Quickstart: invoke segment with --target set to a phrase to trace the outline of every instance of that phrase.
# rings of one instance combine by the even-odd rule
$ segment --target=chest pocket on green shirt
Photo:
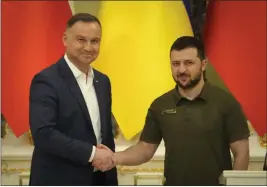
[[[222,128],[223,120],[222,115],[218,107],[206,105],[205,104],[200,106],[194,107],[190,107],[186,108],[184,114],[185,118],[190,118],[190,124],[195,125],[195,126],[207,131],[218,131],[222,130]]]

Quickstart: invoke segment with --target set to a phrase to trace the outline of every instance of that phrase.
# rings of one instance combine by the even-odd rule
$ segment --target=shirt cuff
[[[93,162],[92,161],[95,155],[96,149],[96,148],[97,147],[93,146],[91,154],[89,161],[89,162]]]

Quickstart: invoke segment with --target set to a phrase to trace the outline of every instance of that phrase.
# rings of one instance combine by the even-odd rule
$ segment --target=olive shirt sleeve
[[[247,120],[241,106],[238,101],[234,98],[232,98],[228,104],[228,105],[226,108],[225,124],[225,128],[227,135],[229,143],[232,143],[237,141],[240,140],[248,138],[250,136],[250,132],[248,126]]]
[[[140,137],[140,141],[141,141],[152,144],[160,144],[160,143],[162,139],[162,135],[159,124],[158,123],[156,119],[156,113],[154,109],[150,105],[150,107],[148,110],[145,122],[144,128],[142,132]]]

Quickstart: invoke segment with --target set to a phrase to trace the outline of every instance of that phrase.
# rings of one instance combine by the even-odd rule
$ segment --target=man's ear
[[[208,63],[208,59],[207,58],[203,60],[202,63],[202,71],[206,70],[207,65]]]
[[[67,33],[65,31],[62,37],[63,44],[66,48],[67,44]]]

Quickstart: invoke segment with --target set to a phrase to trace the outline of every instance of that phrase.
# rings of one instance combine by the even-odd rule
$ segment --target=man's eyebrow
[[[84,36],[80,35],[76,35],[76,38],[86,38]]]
[[[81,35],[76,35],[76,38],[82,38],[86,39],[86,37]],[[91,40],[100,40],[102,38],[98,37],[93,37],[95,38],[91,38]]]

